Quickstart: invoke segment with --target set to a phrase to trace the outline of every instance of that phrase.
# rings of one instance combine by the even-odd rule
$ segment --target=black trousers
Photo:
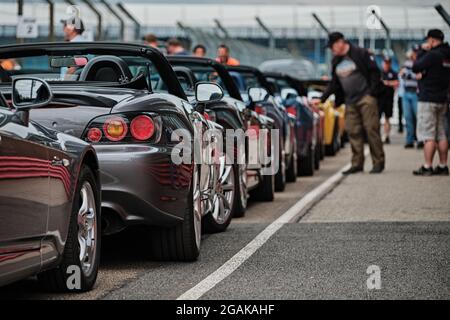
[[[403,112],[402,99],[399,95],[398,100],[398,116],[399,126],[398,130],[400,133],[403,132],[404,127],[403,126]]]

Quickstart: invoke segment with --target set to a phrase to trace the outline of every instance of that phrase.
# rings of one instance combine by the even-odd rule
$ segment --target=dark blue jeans
[[[406,144],[413,144],[415,140],[416,132],[415,134],[417,119],[417,110],[418,98],[415,92],[406,91],[403,96],[402,101],[404,117],[405,117],[407,135],[406,136]]]

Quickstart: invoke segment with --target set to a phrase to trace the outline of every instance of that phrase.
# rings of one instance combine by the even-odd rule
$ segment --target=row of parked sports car
[[[298,176],[313,175],[325,154],[334,155],[341,145],[343,109],[335,109],[332,100],[320,105],[320,91],[327,84],[320,81],[301,81],[274,71],[266,72],[247,66],[224,66],[210,59],[181,56],[164,56],[156,49],[137,45],[113,43],[48,43],[0,46],[0,59],[15,59],[22,67],[18,70],[0,72],[0,286],[36,274],[44,286],[52,290],[90,290],[96,282],[102,235],[114,234],[132,226],[146,226],[148,237],[142,240],[147,250],[143,255],[162,260],[191,261],[198,258],[203,232],[225,232],[233,217],[244,217],[249,197],[262,201],[273,201],[275,191],[284,191],[287,182],[295,182]],[[268,163],[249,163],[252,151],[247,140],[243,148],[246,161],[226,161],[224,154],[211,154],[212,140],[201,143],[201,159],[214,157],[217,161],[191,161],[178,163],[173,159],[175,153],[193,160],[196,135],[211,129],[260,132],[264,129],[278,129],[278,139],[265,141],[271,157],[279,160],[279,169],[270,174],[263,174]],[[78,287],[68,286],[68,282],[78,269],[80,278]],[[175,139],[180,128],[189,133],[189,139]],[[180,140],[185,148],[180,150]]]

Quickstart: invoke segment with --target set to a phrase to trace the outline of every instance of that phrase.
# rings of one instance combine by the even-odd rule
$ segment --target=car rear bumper
[[[188,205],[187,200],[191,179],[192,167],[188,165],[174,165],[171,159],[172,148],[167,146],[152,146],[140,144],[132,145],[99,145],[95,146],[99,160],[102,186],[102,208],[108,212],[112,211],[118,215],[126,226],[133,225],[145,225],[170,226],[182,221],[185,210]]]

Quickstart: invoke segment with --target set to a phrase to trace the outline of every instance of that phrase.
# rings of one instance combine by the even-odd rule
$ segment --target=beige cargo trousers
[[[385,156],[380,132],[379,109],[378,111],[377,99],[367,94],[356,103],[346,106],[345,121],[345,125],[352,151],[352,167],[359,168],[364,168],[364,138],[363,129],[366,130],[368,142],[373,163],[374,166],[384,166],[385,162]]]

